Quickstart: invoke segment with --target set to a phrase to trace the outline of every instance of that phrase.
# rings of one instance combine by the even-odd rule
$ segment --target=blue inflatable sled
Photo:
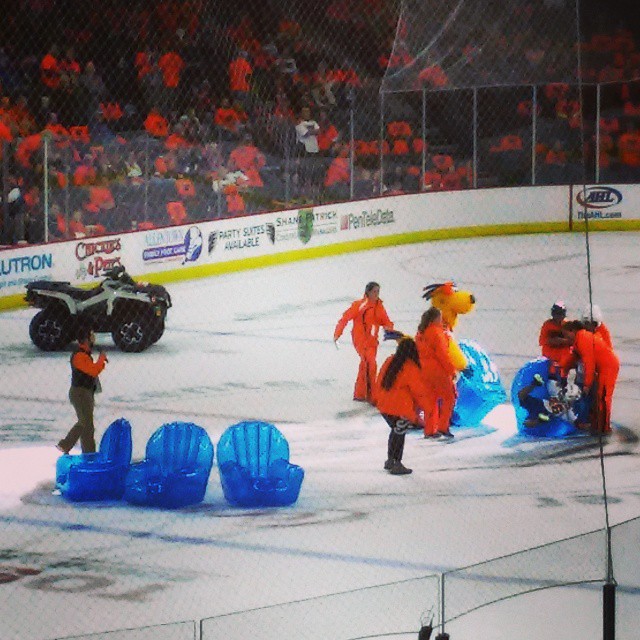
[[[562,417],[550,416],[549,422],[540,423],[532,427],[525,426],[524,422],[530,417],[528,409],[522,406],[518,393],[533,382],[534,377],[537,373],[542,377],[544,384],[533,388],[528,396],[542,401],[550,398],[547,386],[549,380],[550,360],[546,358],[539,358],[528,362],[519,370],[514,378],[511,389],[511,401],[515,410],[518,433],[531,437],[561,438],[585,433],[580,430],[570,421]],[[578,421],[588,421],[589,403],[587,399],[581,397],[573,406],[573,410],[577,415]]]
[[[477,427],[490,411],[507,400],[507,396],[496,367],[487,354],[477,343],[469,340],[460,340],[459,345],[468,362],[468,366],[458,378],[457,387],[458,396],[452,417],[451,426]]]

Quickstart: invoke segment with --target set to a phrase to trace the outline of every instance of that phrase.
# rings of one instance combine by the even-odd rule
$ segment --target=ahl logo
[[[598,186],[579,191],[576,196],[576,200],[580,206],[595,209],[602,209],[617,205],[622,201],[623,197],[621,192],[611,187]]]
[[[305,244],[309,242],[313,233],[313,229],[314,217],[313,208],[308,208],[306,209],[300,209],[298,216],[298,235],[300,240]]]

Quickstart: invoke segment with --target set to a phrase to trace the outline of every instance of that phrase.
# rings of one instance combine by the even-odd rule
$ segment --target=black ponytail
[[[392,360],[383,377],[381,384],[383,389],[388,390],[392,388],[398,375],[408,360],[413,361],[419,368],[419,357],[416,345],[414,340],[410,338],[404,338],[399,341],[398,346]]]

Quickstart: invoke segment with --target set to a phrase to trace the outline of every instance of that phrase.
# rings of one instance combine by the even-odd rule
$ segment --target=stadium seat
[[[73,501],[118,500],[124,494],[125,480],[130,465],[132,452],[131,424],[125,419],[121,417],[109,426],[102,437],[98,452],[86,454],[61,456],[56,462],[56,487],[64,497]]]
[[[289,463],[289,446],[284,436],[273,424],[255,421],[252,422],[241,422],[231,426],[224,432],[217,446],[217,461],[224,495],[226,500],[232,505],[245,507],[282,506],[294,503],[298,498],[305,471],[301,467]]]
[[[531,437],[537,437],[560,438],[583,433],[570,422],[554,416],[548,422],[539,424],[533,427],[525,427],[524,422],[528,416],[528,412],[521,404],[519,398],[520,390],[531,384],[536,373],[542,376],[544,384],[533,389],[530,395],[541,400],[549,398],[549,394],[547,390],[547,383],[549,379],[549,365],[550,361],[546,358],[539,358],[528,362],[516,372],[511,388],[511,401],[515,410],[518,433]],[[589,406],[581,399],[574,407],[580,421],[588,421]]]
[[[452,418],[452,426],[474,427],[479,425],[486,416],[492,409],[506,401],[507,397],[498,372],[488,355],[478,344],[468,340],[460,340],[459,345],[469,364],[459,377],[457,384],[457,392],[458,396]]]
[[[147,443],[145,459],[132,465],[127,475],[124,498],[132,504],[169,508],[175,508],[201,502],[204,497],[213,463],[214,451],[212,443],[206,431],[193,423],[181,422],[173,422],[162,426],[154,432]]]

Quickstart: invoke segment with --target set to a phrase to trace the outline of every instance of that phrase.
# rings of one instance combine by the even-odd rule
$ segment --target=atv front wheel
[[[32,319],[29,326],[29,336],[35,346],[44,351],[55,351],[64,348],[71,340],[73,326],[73,322],[69,313],[65,310],[61,308],[48,308],[38,312]]]
[[[151,323],[150,344],[154,344],[159,341],[164,333],[165,327],[164,320],[159,318],[155,318]]]
[[[112,333],[113,340],[119,349],[124,352],[140,352],[146,349],[152,342],[153,332],[154,328],[149,322],[135,318],[130,318],[124,320],[118,324]]]

